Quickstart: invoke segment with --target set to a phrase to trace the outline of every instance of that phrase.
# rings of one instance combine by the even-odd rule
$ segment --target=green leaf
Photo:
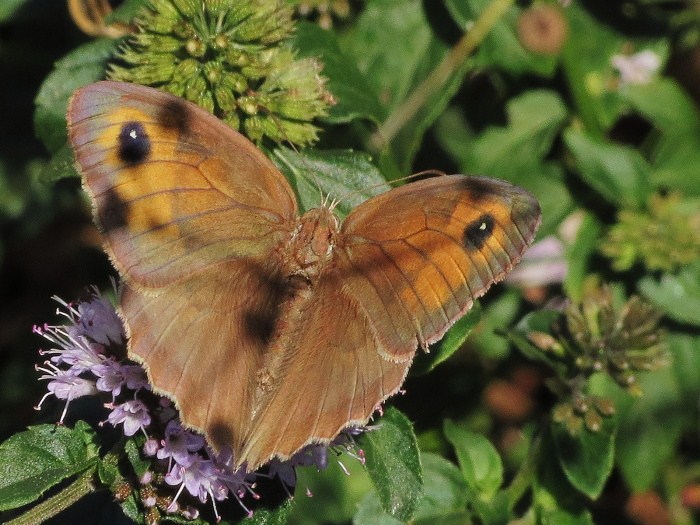
[[[542,209],[543,223],[538,234],[543,237],[552,233],[573,208],[573,201],[564,182],[564,173],[560,166],[552,162],[542,161],[548,154],[567,116],[567,110],[559,95],[552,91],[542,90],[532,90],[510,100],[507,105],[508,123],[507,127],[490,127],[475,139],[465,141],[469,146],[462,145],[462,150],[467,149],[467,154],[460,154],[463,159],[460,169],[465,173],[485,174],[512,182],[531,191],[539,201]]]
[[[556,519],[561,519],[563,523],[582,524],[593,524],[589,514],[585,507],[585,499],[571,484],[563,472],[561,464],[553,458],[555,446],[549,426],[544,432],[538,446],[535,475],[532,485],[534,512],[539,516],[542,523],[547,523],[551,525],[560,525]],[[585,521],[585,516],[588,516],[589,521]]]
[[[114,488],[115,484],[123,478],[119,470],[119,451],[114,449],[109,452],[99,461],[98,466],[97,473],[100,480],[106,487]]]
[[[521,44],[516,31],[517,21],[524,9],[517,6],[512,6],[503,17],[492,29],[480,45],[474,57],[474,61],[477,66],[487,68],[497,67],[513,74],[533,73],[543,76],[550,77],[554,74],[558,61],[558,57],[538,54],[526,50]],[[452,17],[460,28],[465,28],[475,21],[482,12],[491,4],[494,0],[445,0],[445,4]]]
[[[104,78],[105,68],[108,60],[112,57],[120,42],[118,39],[100,39],[78,47],[55,64],[54,69],[46,78],[40,88],[35,100],[36,109],[34,117],[34,123],[37,136],[42,140],[49,151],[54,154],[65,145],[67,137],[66,130],[66,114],[69,97],[78,88]]]
[[[3,0],[0,4],[0,23],[10,21],[14,15],[18,10],[24,6],[24,4],[29,3],[30,0]]]
[[[467,500],[467,488],[459,469],[449,461],[435,454],[426,453],[422,455],[424,481],[424,494],[421,500],[413,523],[428,525],[434,523],[465,523],[465,521],[455,522],[455,517],[460,516],[464,519]]]
[[[651,192],[649,181],[651,172],[651,167],[638,151],[630,147],[608,143],[596,139],[580,131],[571,128],[565,131],[564,137],[566,144],[576,159],[580,177],[612,204],[629,208],[639,208],[645,204]]]
[[[148,0],[123,0],[116,9],[107,15],[105,19],[105,23],[110,24],[117,22],[125,23],[126,24],[131,23],[140,10],[148,6]]]
[[[469,488],[478,494],[480,498],[488,500],[494,496],[503,482],[503,465],[500,456],[491,442],[483,435],[469,431],[464,427],[446,419],[443,428],[446,438],[454,447],[460,468]]]
[[[700,389],[700,350],[700,335],[696,335],[674,332],[668,332],[666,338],[669,348],[669,354],[672,360],[672,368],[675,385],[679,391],[681,402],[680,412],[684,413],[694,425],[697,413],[695,407]]]
[[[75,158],[73,150],[68,144],[63,144],[52,156],[50,160],[42,169],[37,180],[44,184],[50,184],[64,178],[75,177],[80,177],[75,165]]]
[[[263,509],[259,509],[255,511],[254,515],[250,518],[242,520],[240,524],[247,525],[283,525],[287,523],[289,516],[294,505],[293,499],[289,499],[280,506],[273,510]]]
[[[470,516],[465,510],[467,502],[467,487],[458,468],[447,460],[434,454],[426,453],[422,455],[424,472],[425,489],[414,517],[410,522],[414,525],[463,525],[471,522]],[[376,493],[369,493],[362,501],[353,520],[353,525],[397,525],[408,521],[387,515],[380,503]]]
[[[653,170],[651,177],[651,182],[655,187],[665,190],[677,190],[689,197],[700,197],[700,137],[693,134],[688,134],[681,136],[674,134],[663,134],[660,138],[653,153],[652,162]]]
[[[689,405],[681,398],[676,377],[678,367],[674,362],[674,366],[643,374],[639,374],[638,385],[644,394],[639,397],[633,397],[621,389],[608,378],[604,376],[593,376],[597,380],[591,384],[595,394],[601,394],[611,399],[616,404],[618,425],[615,449],[615,460],[628,487],[633,491],[643,491],[649,489],[659,481],[659,475],[664,464],[670,460],[676,452],[685,421],[691,421],[695,426],[697,414],[697,390],[693,395],[693,404]]]
[[[573,242],[568,248],[566,253],[567,265],[567,273],[563,284],[566,294],[572,301],[577,302],[581,301],[583,297],[583,291],[584,282],[590,270],[589,266],[590,258],[598,249],[602,232],[602,225],[598,219],[592,213],[586,213],[581,222]]]
[[[556,92],[547,90],[530,90],[508,101],[507,105],[508,127],[492,127],[483,132],[470,147],[465,167],[472,171],[486,173],[515,182],[516,177],[523,166],[535,166],[547,155],[567,116],[567,110],[561,98]],[[533,174],[520,175],[525,179]]]
[[[635,52],[650,50],[660,55],[662,62],[668,50],[669,42],[667,38],[647,39],[633,38],[629,35],[616,32],[611,25],[602,23],[592,16],[584,7],[577,3],[573,3],[564,10],[568,20],[569,34],[562,55],[562,68],[578,115],[582,120],[586,130],[592,137],[602,139],[607,131],[628,108],[628,103],[621,98],[621,90],[614,87],[618,76],[612,67],[611,60],[614,55],[621,54],[625,46],[634,46]]]
[[[590,512],[586,509],[577,512],[573,512],[564,510],[556,510],[542,513],[542,514],[538,523],[541,525],[595,525]]]
[[[138,477],[142,477],[147,471],[151,469],[151,461],[148,459],[143,457],[141,452],[145,443],[145,437],[141,435],[137,435],[127,439],[124,448],[128,459],[135,473]]]
[[[489,501],[477,500],[474,503],[474,507],[481,521],[485,525],[504,525],[511,522],[511,517],[510,504],[506,490],[501,490],[494,495]]]
[[[371,162],[371,157],[367,154],[350,150],[334,151],[305,150],[299,153],[287,148],[276,148],[272,154],[272,159],[294,186],[303,212],[322,205],[323,198],[329,196],[343,201],[335,208],[343,215],[347,215],[351,209],[368,198],[390,189],[382,175]]]
[[[504,335],[505,330],[514,323],[519,312],[522,302],[521,292],[515,289],[502,290],[500,294],[482,301],[482,312],[481,319],[473,331],[469,343],[472,346],[489,359],[503,359],[510,350],[510,342]]]
[[[48,489],[66,478],[94,467],[98,460],[98,450],[94,440],[94,433],[87,423],[78,422],[73,429],[55,425],[42,425],[31,427],[26,431],[14,435],[0,445],[0,510],[13,509],[36,500]]]
[[[423,492],[423,473],[415,434],[408,418],[395,408],[390,407],[381,419],[379,428],[362,435],[362,445],[365,452],[367,470],[380,500],[382,508],[390,515],[406,522],[413,516]]]
[[[436,36],[428,18],[422,0],[376,0],[366,4],[355,25],[342,36],[341,47],[349,57],[353,57],[358,69],[364,76],[374,98],[378,100],[383,109],[381,121],[396,111],[420,83],[428,77],[449,52],[447,44]],[[425,132],[443,110],[459,87],[469,65],[465,63],[458,66],[440,87],[411,108],[415,112],[395,129],[382,153],[392,158],[390,163],[396,163],[398,174],[407,174]],[[394,171],[385,171],[394,176]]]
[[[552,422],[551,428],[557,456],[567,478],[574,487],[591,499],[596,499],[600,494],[612,470],[614,459],[615,431],[615,417],[604,417],[600,431],[594,432],[583,429],[578,436],[571,436],[564,425]]]
[[[648,274],[638,282],[638,288],[644,297],[671,318],[678,322],[700,327],[700,263],[696,263],[683,268],[677,275],[667,273],[662,275],[658,280]]]
[[[695,104],[688,94],[679,86],[677,82],[669,78],[662,78],[655,82],[632,85],[621,91],[621,95],[627,102],[655,125],[662,132],[677,138],[692,134],[700,133],[700,115]]]
[[[429,353],[420,353],[413,362],[411,369],[411,374],[416,375],[422,375],[428,373],[455,353],[465,342],[474,328],[481,318],[481,307],[479,302],[477,301],[470,310],[451,327],[440,341],[431,346]]]
[[[328,78],[327,88],[335,97],[337,103],[330,108],[329,116],[322,118],[329,123],[346,123],[358,118],[369,118],[376,122],[380,121],[384,112],[369,84],[353,62],[341,50],[334,32],[323,30],[315,23],[299,22],[294,37],[294,47],[299,50],[299,55],[303,57],[320,58],[323,63],[322,75]]]

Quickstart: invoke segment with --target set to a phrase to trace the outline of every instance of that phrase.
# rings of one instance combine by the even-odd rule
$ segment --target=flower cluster
[[[76,303],[70,303],[54,298],[63,306],[57,311],[69,321],[64,325],[35,326],[34,331],[50,342],[51,348],[39,352],[49,358],[36,369],[43,373],[39,379],[48,380],[48,393],[40,400],[37,410],[51,394],[65,403],[59,422],[63,423],[71,401],[84,396],[102,396],[109,411],[103,423],[120,429],[125,437],[124,443],[131,440],[149,466],[144,472],[136,473],[137,483],[120,483],[112,488],[118,501],[125,501],[132,493],[137,497],[148,523],[157,523],[163,514],[193,519],[200,515],[198,503],[210,503],[216,518],[220,517],[215,503],[233,497],[250,516],[252,512],[243,500],[247,496],[256,501],[255,484],[258,476],[277,477],[291,496],[290,489],[296,485],[296,467],[312,465],[320,470],[328,467],[328,451],[346,451],[363,463],[364,457],[353,438],[368,428],[349,428],[329,444],[310,445],[286,461],[275,460],[269,466],[267,474],[245,472],[244,468],[234,470],[231,452],[225,450],[215,453],[207,444],[203,436],[183,427],[171,401],[152,392],[143,367],[128,360],[126,353],[126,339],[122,324],[112,304],[93,287],[84,299]]]
[[[150,6],[136,21],[138,31],[120,51],[118,58],[122,65],[112,64],[108,72],[109,78],[158,87],[196,103],[258,143],[266,137],[276,142],[287,141],[302,145],[313,143],[317,138],[318,129],[311,123],[313,119],[324,115],[333,98],[325,89],[319,61],[311,59],[297,59],[288,42],[293,29],[292,8],[279,0],[240,0],[235,2],[220,0],[150,0]]]
[[[349,0],[288,0],[294,7],[296,12],[299,16],[316,20],[319,26],[325,29],[332,29],[334,19],[343,20],[350,16],[351,9]]]
[[[686,264],[700,259],[700,202],[696,199],[685,199],[678,193],[672,193],[666,196],[656,194],[651,197],[647,211],[621,210],[618,215],[618,222],[609,231],[607,237],[601,246],[602,253],[612,259],[613,268],[619,271],[626,271],[639,261],[650,270],[673,271]]]
[[[534,331],[526,335],[530,343],[554,358],[557,376],[548,382],[548,386],[561,399],[554,412],[554,420],[565,425],[572,435],[578,433],[583,426],[594,432],[600,429],[603,418],[615,414],[615,407],[607,398],[592,396],[586,392],[588,378],[595,373],[605,373],[623,388],[634,395],[641,395],[636,376],[640,371],[655,370],[667,364],[666,350],[659,324],[662,315],[635,295],[625,302],[616,301],[609,286],[591,291],[580,303],[572,303],[566,309],[560,321],[553,325],[553,336],[547,333]]]

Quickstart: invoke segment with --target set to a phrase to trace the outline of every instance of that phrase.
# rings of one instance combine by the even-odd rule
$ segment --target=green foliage
[[[378,496],[381,507],[387,514],[407,522],[414,514],[423,491],[423,476],[420,458],[415,435],[408,419],[396,409],[390,408],[382,419],[380,427],[364,435],[364,446],[367,457],[367,469]],[[401,454],[395,454],[398,449]]]
[[[0,445],[0,510],[13,509],[33,501],[40,497],[45,491],[67,478],[95,467],[98,457],[94,434],[88,425],[81,422],[73,430],[62,426],[48,425],[35,426],[24,432],[16,434]]]
[[[73,90],[107,76],[155,85],[193,100],[265,145],[265,151],[293,185],[302,211],[336,199],[339,217],[414,171],[430,169],[487,175],[508,180],[531,191],[540,202],[544,220],[537,240],[556,240],[560,249],[543,262],[566,264],[565,277],[544,286],[521,281],[501,284],[480,301],[425,353],[418,352],[404,387],[408,395],[391,400],[375,427],[360,438],[366,465],[345,456],[322,472],[299,468],[295,499],[257,508],[253,518],[224,517],[224,523],[276,524],[353,523],[357,525],[511,523],[591,525],[618,522],[626,511],[622,494],[649,491],[660,496],[673,523],[692,523],[681,496],[684,486],[699,483],[697,405],[700,398],[700,121],[697,64],[680,58],[688,45],[697,45],[700,23],[689,3],[631,2],[635,9],[599,11],[592,2],[485,0],[252,1],[127,0],[105,20],[138,26],[138,35],[79,41],[54,30],[53,68],[43,71],[36,46],[14,35],[32,34],[31,1],[0,1],[0,65],[16,73],[0,85],[3,108],[34,98],[34,116],[23,110],[41,145],[11,117],[0,121],[0,263],[4,298],[0,342],[11,340],[0,404],[2,414],[13,414],[12,395],[28,389],[11,371],[32,368],[27,359],[38,343],[14,343],[15,334],[42,317],[26,305],[63,289],[79,293],[75,267],[89,279],[107,276],[80,192],[72,151],[66,143],[66,107]],[[30,419],[5,416],[0,454],[0,507],[11,520],[20,510],[39,522],[99,489],[117,497],[125,515],[140,524],[167,517],[164,508],[147,507],[137,481],[151,469],[151,460],[143,456],[143,435],[107,443],[83,421],[71,426],[39,425],[23,429]],[[506,405],[526,407],[514,417],[492,395],[503,382],[512,386]],[[37,71],[37,83],[28,87],[16,71]],[[170,522],[204,524],[209,516],[192,521],[174,514]],[[279,144],[288,141],[317,147],[298,150]],[[551,266],[534,264],[539,277],[546,278]],[[232,30],[222,40],[221,24]]]

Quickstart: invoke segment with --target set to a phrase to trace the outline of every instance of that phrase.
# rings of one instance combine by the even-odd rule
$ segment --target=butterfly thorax
[[[290,274],[302,276],[313,282],[330,260],[339,229],[339,222],[336,216],[328,208],[322,207],[310,210],[299,218],[290,240],[288,253],[291,255],[288,260]]]

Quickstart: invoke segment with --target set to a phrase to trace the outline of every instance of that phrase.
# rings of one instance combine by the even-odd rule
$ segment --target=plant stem
[[[72,483],[53,496],[35,506],[18,517],[8,521],[6,525],[37,525],[42,523],[64,510],[88,494],[92,493],[96,490],[93,483],[94,469],[90,469],[79,477]]]
[[[370,138],[370,146],[377,151],[381,149],[392,140],[398,133],[450,78],[458,68],[462,66],[471,53],[478,47],[494,26],[514,3],[515,0],[494,0],[483,12],[443,60],[422,83],[418,85],[407,99],[396,109]]]
[[[527,489],[532,485],[533,477],[540,453],[542,439],[539,433],[533,437],[526,457],[519,469],[516,473],[510,484],[505,490],[508,500],[509,510],[512,511],[515,506],[522,497]]]

